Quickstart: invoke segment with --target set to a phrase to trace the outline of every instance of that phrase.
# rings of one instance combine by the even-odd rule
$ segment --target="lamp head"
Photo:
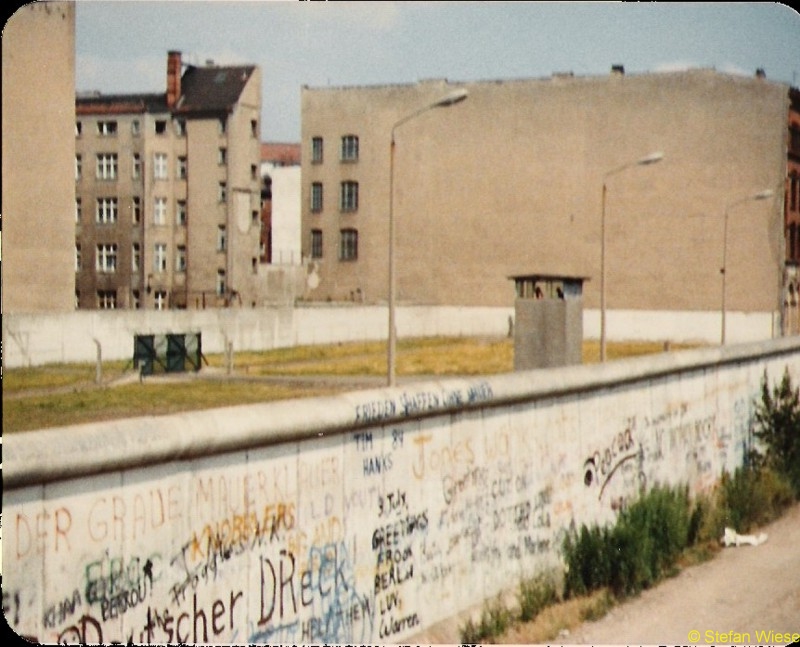
[[[654,152],[638,160],[637,164],[642,166],[656,163],[660,161],[664,158],[663,152],[657,151],[659,152]]]
[[[467,90],[461,88],[453,91],[434,103],[432,107],[445,107],[453,105],[466,99],[468,95]]]

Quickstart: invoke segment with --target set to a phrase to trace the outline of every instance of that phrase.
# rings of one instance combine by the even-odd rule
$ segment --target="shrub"
[[[756,404],[754,437],[760,442],[750,455],[756,467],[770,467],[788,480],[796,497],[800,497],[800,388],[794,388],[787,366],[780,382],[770,390],[766,371],[764,374],[761,387],[761,401]]]
[[[783,510],[791,504],[794,499],[792,488],[785,477],[773,470],[766,467],[756,467],[752,465],[737,468],[733,473],[723,473],[716,491],[714,505],[708,514],[706,534],[721,538],[725,527],[729,527],[740,533],[747,533],[753,528],[767,523],[779,517]]]
[[[519,608],[519,620],[523,622],[529,622],[535,619],[540,612],[547,607],[557,602],[558,598],[555,585],[552,579],[543,575],[532,578],[523,580],[519,586],[518,598]]]
[[[613,528],[588,527],[584,524],[578,532],[566,537],[563,548],[567,569],[565,580],[565,596],[577,596],[608,586],[617,597],[630,595],[650,586],[670,572],[683,550],[688,546],[692,513],[687,488],[669,488],[657,486],[621,512]],[[700,519],[695,519],[695,524],[700,525]]]
[[[485,642],[489,639],[499,636],[511,625],[513,619],[511,613],[503,603],[500,597],[485,605],[482,610],[479,623],[474,623],[470,618],[464,627],[460,630],[462,643],[474,644]]]

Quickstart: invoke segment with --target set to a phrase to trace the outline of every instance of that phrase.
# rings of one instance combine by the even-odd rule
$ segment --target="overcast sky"
[[[300,142],[300,87],[405,83],[427,78],[447,78],[452,81],[544,77],[554,72],[572,72],[577,76],[607,74],[613,64],[624,64],[627,74],[701,67],[750,76],[763,67],[769,79],[800,85],[800,13],[781,3],[444,2],[291,2],[284,0],[160,0],[77,0],[76,89],[106,92],[165,92],[167,50],[181,50],[185,62],[201,64],[210,59],[220,64],[254,63],[262,68],[263,100],[262,137],[263,141]]]

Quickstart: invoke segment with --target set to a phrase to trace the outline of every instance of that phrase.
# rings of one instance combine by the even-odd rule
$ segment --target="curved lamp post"
[[[464,89],[458,89],[449,93],[440,99],[409,114],[397,121],[391,129],[389,191],[390,195],[389,214],[389,273],[388,302],[389,318],[388,322],[387,375],[388,386],[394,386],[396,370],[396,328],[395,317],[396,283],[395,242],[395,224],[393,212],[393,198],[395,143],[395,133],[398,127],[425,112],[434,108],[447,107],[459,103],[467,98],[468,92]]]
[[[655,152],[636,160],[622,165],[605,173],[603,177],[601,214],[601,265],[600,288],[600,362],[606,362],[606,260],[606,206],[607,184],[608,178],[631,167],[651,165],[662,160],[664,156],[662,152]]]
[[[721,278],[721,345],[726,344],[726,275],[727,253],[728,226],[729,212],[733,207],[751,201],[758,201],[770,198],[774,192],[770,189],[766,189],[728,204],[724,210],[723,227],[723,237],[722,266],[720,270]]]

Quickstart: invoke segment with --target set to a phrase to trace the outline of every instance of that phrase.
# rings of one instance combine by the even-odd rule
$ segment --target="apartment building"
[[[75,103],[75,197],[74,201],[75,289],[77,306],[90,309],[141,308],[149,309],[222,307],[257,304],[261,287],[258,277],[260,225],[260,116],[261,76],[258,66],[184,65],[180,51],[168,52],[165,93],[79,96]]]
[[[785,309],[787,313],[784,324],[786,333],[800,334],[800,273],[798,269],[800,265],[800,90],[793,87],[790,91],[790,103],[788,133],[788,174],[786,179],[784,208],[786,221],[785,229],[787,266],[786,271],[786,280]]]
[[[20,7],[7,19],[2,35],[2,257],[2,308],[4,313],[23,313],[68,312],[74,309],[74,261],[72,252],[74,240],[74,190],[73,173],[74,143],[72,114],[75,95],[75,4],[71,2],[31,2]]]
[[[300,265],[302,261],[301,248],[301,240],[300,193],[301,189],[300,166],[300,144],[292,143],[264,142],[261,147],[262,207],[261,251],[260,262],[268,264],[291,265]]]
[[[597,310],[601,301],[601,261],[605,259],[608,310],[653,313],[668,321],[676,314],[720,311],[720,276],[724,264],[727,283],[727,307],[743,316],[758,315],[777,327],[783,315],[785,230],[783,189],[787,172],[787,119],[790,87],[768,80],[761,71],[750,77],[703,69],[666,73],[626,74],[623,66],[614,66],[608,75],[593,77],[558,74],[542,79],[493,80],[461,83],[433,79],[405,85],[302,88],[303,252],[311,261],[308,299],[348,301],[355,295],[370,303],[385,303],[388,295],[389,215],[393,209],[398,303],[509,306],[515,297],[511,275],[535,273],[586,276],[585,306]],[[456,90],[466,91],[468,98],[452,105],[433,107]],[[661,156],[657,165],[636,164],[656,152]]]

